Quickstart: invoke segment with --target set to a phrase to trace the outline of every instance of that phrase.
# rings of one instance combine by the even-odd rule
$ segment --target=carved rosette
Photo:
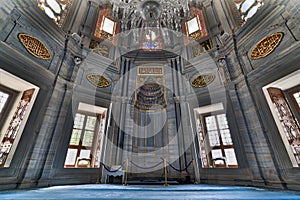
[[[87,77],[88,81],[95,86],[99,88],[102,88],[110,86],[110,82],[103,76],[99,74],[88,74]]]
[[[44,60],[49,60],[51,59],[51,55],[49,51],[42,41],[35,37],[27,34],[19,34],[18,37],[21,43],[26,49],[29,53],[38,58],[40,58]]]
[[[193,79],[191,83],[192,87],[198,88],[205,87],[214,81],[215,77],[215,75],[211,73],[209,74],[205,74],[197,76],[195,79]]]
[[[283,38],[283,33],[279,32],[268,36],[264,38],[255,45],[251,52],[250,58],[254,60],[259,59],[265,57],[274,51],[277,46],[279,45]]]

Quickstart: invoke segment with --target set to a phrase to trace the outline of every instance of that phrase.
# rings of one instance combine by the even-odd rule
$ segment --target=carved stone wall
[[[272,187],[285,188],[291,188],[300,189],[294,182],[297,176],[294,172],[299,171],[299,168],[293,168],[286,152],[281,141],[279,132],[275,125],[270,125],[268,121],[273,123],[274,119],[270,115],[270,109],[266,104],[266,100],[262,91],[263,86],[299,69],[297,52],[299,52],[299,44],[295,38],[297,30],[291,28],[293,23],[297,22],[296,18],[288,18],[288,25],[286,24],[281,15],[285,16],[292,9],[300,8],[299,2],[291,1],[283,3],[283,1],[266,1],[266,6],[262,7],[259,14],[248,20],[246,24],[235,33],[232,40],[228,40],[220,50],[226,62],[225,66],[230,76],[231,81],[226,85],[235,113],[235,117],[238,128],[239,126],[240,137],[243,141],[243,145],[248,147],[245,154],[250,171],[256,181],[251,181],[256,185],[264,185]],[[280,38],[273,40],[268,40],[272,35],[279,33]],[[251,59],[252,49],[256,53],[252,58],[260,58],[258,59]]]

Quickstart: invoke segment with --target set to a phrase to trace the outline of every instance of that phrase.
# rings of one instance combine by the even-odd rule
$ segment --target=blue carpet
[[[174,185],[166,187],[160,186],[121,186],[117,185],[91,184],[90,185],[60,186],[27,190],[17,190],[0,192],[0,200],[9,199],[23,199],[21,200],[30,199],[64,199],[68,200],[81,199],[97,199],[120,200],[124,199],[149,200],[153,199],[160,200],[177,200],[200,199],[210,200],[211,199],[253,199],[257,200],[264,199],[300,199],[300,193],[278,191],[274,191],[250,187],[223,186],[203,185]]]

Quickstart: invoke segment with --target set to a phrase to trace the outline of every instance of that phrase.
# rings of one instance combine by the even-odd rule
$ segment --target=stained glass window
[[[73,1],[74,0],[36,0],[38,3],[38,5],[48,16],[49,17],[54,20],[55,23],[60,27],[62,26],[65,18],[68,13]]]
[[[235,0],[236,5],[239,10],[241,14],[242,20],[245,22],[256,14],[257,12],[264,4],[263,0]]]
[[[144,37],[142,39],[142,49],[147,50],[153,51],[160,50],[162,49],[162,45],[160,33],[160,30],[155,28],[144,29]]]
[[[194,39],[192,40],[198,40],[204,38],[208,36],[208,32],[202,10],[200,10],[196,8],[191,8],[190,11],[191,15],[194,16],[194,17],[186,21],[183,26],[183,31],[190,37]]]
[[[115,36],[116,33],[118,33],[118,23],[114,21],[109,17],[111,13],[111,10],[109,9],[102,9],[104,10],[100,10],[97,21],[95,26],[94,37],[96,37],[98,39],[102,39],[104,40],[109,39],[114,36]],[[114,41],[117,38],[113,38]]]

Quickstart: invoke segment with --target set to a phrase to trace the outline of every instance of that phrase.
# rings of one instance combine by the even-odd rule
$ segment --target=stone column
[[[191,117],[194,115],[190,114],[194,111],[190,108],[189,102],[185,102],[185,109],[187,114],[186,119],[187,117],[187,122],[186,131],[190,134],[187,134],[187,138],[190,138],[191,141],[189,143],[191,144],[190,149],[191,147],[191,159],[193,159],[194,160],[192,164],[188,169],[189,173],[190,171],[191,176],[194,176],[194,181],[200,183],[200,174],[199,170],[200,166],[198,156],[196,150],[196,144],[197,140],[196,139],[196,135],[195,118]]]
[[[128,116],[127,108],[128,100],[127,94],[128,96],[128,86],[129,76],[128,72],[130,67],[131,60],[127,58],[126,58],[121,62],[125,64],[122,64],[123,66],[120,71],[121,71],[122,77],[121,76],[122,83],[121,100],[120,109],[118,110],[122,111],[120,113],[118,137],[118,144],[117,142],[118,149],[116,161],[116,163],[121,164],[122,164],[123,160],[123,148],[125,144],[124,143],[124,137],[126,130],[125,131],[126,125],[126,119],[131,116]]]
[[[91,34],[92,36],[92,32],[94,29],[94,19],[97,14],[97,8],[98,4],[96,1],[92,0],[91,0],[88,2],[87,11],[86,17],[83,23],[81,31],[81,35],[84,36],[82,42],[82,43],[85,47],[89,47],[90,40]]]

